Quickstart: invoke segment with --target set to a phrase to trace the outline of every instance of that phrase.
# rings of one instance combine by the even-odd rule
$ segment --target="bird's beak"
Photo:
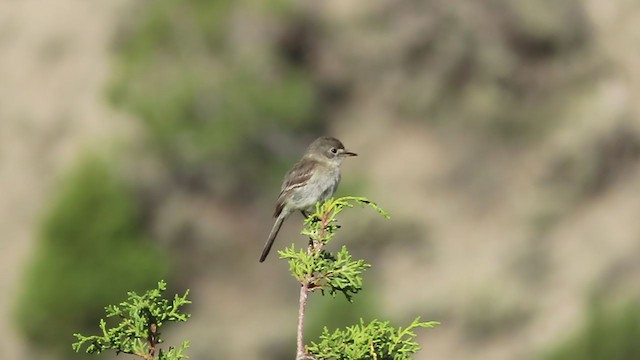
[[[357,156],[357,154],[356,153],[345,150],[346,151],[341,152],[340,155],[342,156],[346,156],[344,157],[348,156],[350,157],[353,156]]]

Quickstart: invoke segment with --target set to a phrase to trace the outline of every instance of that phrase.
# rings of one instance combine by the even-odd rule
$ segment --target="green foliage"
[[[346,208],[353,208],[356,204],[362,206],[369,206],[388,219],[390,218],[389,214],[375,203],[364,197],[347,196],[328,200],[322,204],[316,204],[316,212],[307,218],[304,223],[305,227],[301,233],[325,244],[329,242],[333,237],[336,231],[339,227],[336,223],[336,216]]]
[[[336,330],[332,333],[325,327],[319,343],[313,342],[308,348],[309,354],[319,359],[354,360],[402,360],[411,359],[410,355],[414,354],[420,350],[419,344],[414,341],[416,334],[412,331],[417,328],[431,328],[438,324],[437,322],[422,322],[417,318],[405,329],[391,327],[388,322],[382,322],[376,319],[367,324],[362,319],[359,325],[350,326],[343,330]]]
[[[128,292],[128,301],[122,302],[118,305],[109,305],[105,308],[107,318],[118,318],[121,322],[113,327],[108,328],[105,319],[100,319],[100,328],[103,335],[85,336],[77,333],[73,335],[79,340],[71,346],[77,353],[86,345],[86,353],[99,354],[108,350],[116,350],[116,352],[136,355],[145,359],[155,359],[156,353],[159,360],[177,360],[189,358],[183,353],[189,346],[189,342],[185,341],[177,348],[171,347],[166,351],[157,348],[158,344],[163,343],[160,330],[167,322],[186,322],[191,315],[181,313],[180,308],[192,302],[187,300],[188,289],[183,296],[175,295],[173,302],[162,297],[162,293],[167,289],[165,281],[160,281],[156,289],[150,290],[141,296],[133,292]]]
[[[241,189],[254,189],[259,194],[262,175],[269,175],[276,160],[269,154],[268,134],[279,127],[295,133],[303,133],[318,124],[315,114],[316,94],[310,77],[303,72],[288,66],[282,58],[276,37],[266,37],[262,41],[254,43],[254,37],[235,36],[234,28],[250,26],[259,33],[261,21],[244,24],[245,18],[233,16],[238,7],[242,7],[243,1],[160,0],[142,3],[139,13],[123,31],[117,46],[118,66],[110,88],[110,98],[114,104],[131,112],[142,124],[150,142],[176,175],[198,179],[218,193],[225,194],[237,193]],[[278,16],[287,1],[268,1],[265,7],[253,5],[257,18],[267,23],[270,17]],[[215,183],[206,183],[215,171]]]
[[[326,289],[333,297],[338,292],[342,292],[346,299],[352,301],[352,296],[362,289],[362,279],[361,275],[365,270],[371,266],[362,260],[353,260],[347,249],[343,246],[336,256],[323,250],[309,253],[301,249],[297,254],[293,246],[286,249],[280,253],[282,258],[289,259],[290,271],[299,282],[308,281],[309,285],[311,289],[320,289],[323,293]]]
[[[374,203],[362,197],[353,197],[349,196],[335,199],[330,199],[322,204],[316,204],[316,212],[307,218],[304,223],[303,235],[309,236],[314,245],[308,251],[302,250],[296,252],[294,245],[279,252],[280,257],[288,260],[291,274],[301,283],[307,283],[308,288],[313,291],[319,290],[324,294],[325,290],[332,296],[339,292],[343,294],[347,300],[351,301],[353,295],[362,290],[362,273],[371,266],[362,260],[354,260],[344,245],[336,255],[326,251],[322,248],[331,241],[338,228],[336,217],[344,208],[349,208],[357,204],[370,206],[388,219],[388,214]]]
[[[640,359],[640,302],[635,301],[623,306],[613,307],[606,307],[601,304],[594,304],[589,311],[587,323],[572,338],[568,339],[547,354],[543,359],[548,360],[613,360]]]
[[[103,159],[89,158],[79,164],[66,180],[60,194],[49,206],[40,229],[35,255],[27,272],[23,292],[18,302],[17,316],[18,326],[37,345],[45,347],[59,347],[68,342],[69,333],[95,322],[105,301],[115,301],[118,295],[128,290],[148,287],[167,271],[165,255],[145,240],[140,213],[136,202],[127,188],[117,177],[112,167]]]
[[[348,196],[335,199],[330,199],[321,204],[316,204],[316,211],[306,219],[302,233],[311,239],[307,250],[296,250],[294,245],[279,252],[281,258],[288,260],[291,275],[302,285],[299,319],[298,345],[297,358],[360,360],[375,359],[404,360],[421,349],[414,339],[416,335],[412,330],[419,327],[426,328],[436,326],[437,322],[421,322],[418,318],[405,329],[391,327],[388,322],[374,320],[367,324],[360,318],[360,325],[348,327],[344,330],[335,330],[332,334],[325,326],[319,342],[303,349],[303,335],[300,328],[304,323],[306,300],[307,294],[319,290],[323,294],[327,293],[333,296],[338,293],[342,293],[348,301],[352,301],[354,295],[363,290],[362,273],[371,266],[362,260],[354,260],[344,245],[334,254],[323,249],[334,237],[339,227],[336,217],[345,209],[358,205],[371,207],[385,217],[389,218],[388,214],[376,204],[363,197]]]

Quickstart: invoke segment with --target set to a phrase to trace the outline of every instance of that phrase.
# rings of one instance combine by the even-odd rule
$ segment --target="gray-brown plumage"
[[[276,204],[274,214],[276,219],[263,250],[260,260],[261,263],[266,259],[285,218],[294,211],[302,211],[304,215],[306,211],[320,201],[324,201],[333,195],[340,181],[340,166],[344,157],[358,155],[345,149],[344,145],[337,139],[332,137],[320,137],[310,145],[304,155],[285,176]]]

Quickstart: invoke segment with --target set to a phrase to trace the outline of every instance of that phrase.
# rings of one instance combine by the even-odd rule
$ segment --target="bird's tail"
[[[285,218],[282,213],[277,218],[274,224],[267,240],[265,244],[260,258],[260,262],[264,262],[269,253]]]

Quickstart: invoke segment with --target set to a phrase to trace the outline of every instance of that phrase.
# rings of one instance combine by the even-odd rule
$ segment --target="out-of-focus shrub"
[[[243,1],[162,0],[143,3],[123,31],[116,45],[118,67],[110,89],[110,98],[114,104],[131,112],[141,123],[150,143],[179,183],[224,196],[251,196],[259,193],[265,176],[270,176],[277,161],[277,148],[283,142],[280,133],[298,134],[308,132],[319,123],[315,114],[316,95],[311,79],[301,68],[289,65],[278,41],[278,32],[283,31],[285,1],[268,1],[260,6]],[[282,21],[274,22],[274,16]]]
[[[71,351],[69,344],[72,334],[95,323],[102,315],[104,304],[119,300],[123,294],[130,290],[141,290],[153,286],[166,272],[166,258],[161,251],[146,241],[137,203],[106,161],[94,158],[90,158],[80,163],[68,177],[58,197],[50,204],[41,226],[33,260],[28,269],[23,291],[17,305],[17,322],[19,327],[33,343],[44,348]]]
[[[640,359],[640,303],[635,301],[624,306],[612,307],[607,307],[597,304],[591,307],[586,324],[571,338],[559,345],[543,359],[548,360],[617,360]]]

